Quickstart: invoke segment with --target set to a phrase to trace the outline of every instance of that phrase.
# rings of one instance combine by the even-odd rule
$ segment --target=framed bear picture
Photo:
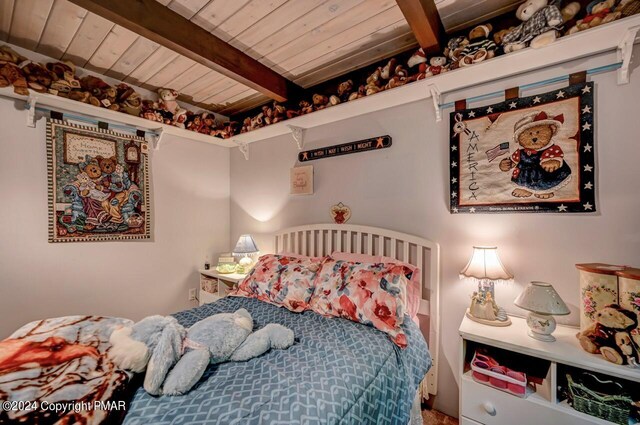
[[[73,242],[151,239],[151,222],[148,149],[146,141],[142,138],[99,128],[80,126],[64,121],[49,119],[47,124],[48,179],[49,191],[49,242]]]
[[[581,83],[536,96],[509,99],[501,103],[482,107],[453,111],[450,116],[450,213],[502,213],[525,212],[590,213],[596,212],[596,179],[594,135],[594,83]]]

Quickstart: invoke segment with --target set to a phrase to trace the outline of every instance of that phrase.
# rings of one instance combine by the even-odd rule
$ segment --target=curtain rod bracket
[[[434,84],[428,85],[428,90],[432,99],[436,118],[436,122],[440,122],[442,119],[442,114],[440,106],[441,100],[441,93],[438,89]]]
[[[27,121],[26,123],[28,127],[36,128],[36,109],[37,97],[35,96],[29,96],[27,103],[28,108],[27,109]]]
[[[153,150],[155,151],[159,151],[160,149],[161,140],[162,140],[164,134],[164,130],[163,128],[159,128],[155,130],[156,134],[155,140],[153,144]]]
[[[249,158],[249,145],[245,143],[239,143],[238,146],[238,148],[243,155],[246,161],[247,160],[248,162]]]
[[[632,58],[632,54],[635,40],[640,30],[640,25],[638,25],[627,29],[626,33],[620,42],[617,49],[618,59],[622,64],[618,72],[618,84],[620,85],[629,83],[630,79],[630,66]]]
[[[298,147],[298,150],[302,150],[304,146],[304,133],[305,129],[300,127],[289,125],[286,126],[291,130],[291,134]]]

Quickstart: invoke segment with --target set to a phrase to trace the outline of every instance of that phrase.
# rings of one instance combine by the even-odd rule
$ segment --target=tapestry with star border
[[[450,114],[450,213],[503,213],[526,212],[589,213],[596,212],[595,185],[596,181],[594,135],[594,85],[590,82],[578,84],[543,94],[507,100],[494,105],[455,111]]]

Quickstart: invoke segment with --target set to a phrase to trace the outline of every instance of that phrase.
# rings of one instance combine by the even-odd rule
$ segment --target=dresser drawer
[[[477,422],[465,417],[460,417],[460,425],[484,425],[478,422]]]
[[[568,408],[553,407],[547,400],[536,400],[537,394],[532,394],[526,400],[475,382],[467,375],[462,377],[461,416],[468,418],[486,425],[534,425],[551,424],[574,425],[599,425],[605,422],[596,418],[591,419],[587,416]]]

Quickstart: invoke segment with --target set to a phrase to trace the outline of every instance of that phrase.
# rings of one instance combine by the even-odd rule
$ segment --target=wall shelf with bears
[[[433,100],[436,118],[440,116],[443,107],[442,98],[448,93],[543,69],[577,60],[611,53],[607,66],[619,62],[618,77],[618,84],[624,84],[629,82],[631,54],[634,44],[639,43],[640,15],[633,16],[563,37],[551,44],[538,48],[527,48],[494,58],[468,67],[464,67],[381,92],[371,96],[367,96],[283,121],[248,132],[233,136],[232,141],[245,146],[254,142],[289,134],[294,137],[291,127],[298,129],[307,129],[413,102],[429,99]],[[566,69],[567,73],[584,70],[584,64],[581,69]]]
[[[537,49],[527,48],[488,60],[388,90],[273,124],[253,131],[236,135],[229,139],[222,139],[116,112],[48,94],[37,94],[30,99],[26,96],[15,94],[10,87],[0,89],[0,96],[24,101],[36,106],[92,117],[97,120],[122,124],[160,134],[170,134],[184,139],[208,143],[230,148],[237,147],[248,160],[250,143],[289,134],[302,150],[304,130],[414,102],[431,99],[435,110],[436,119],[442,116],[443,100],[446,94],[476,86],[578,60],[609,54],[606,65],[620,64],[618,71],[618,84],[624,84],[629,82],[633,46],[639,41],[640,29],[640,14],[626,18],[560,38],[553,43]],[[11,46],[37,61],[44,56]],[[35,108],[28,108],[26,113],[31,123],[35,116]],[[564,69],[568,73],[584,69]]]

